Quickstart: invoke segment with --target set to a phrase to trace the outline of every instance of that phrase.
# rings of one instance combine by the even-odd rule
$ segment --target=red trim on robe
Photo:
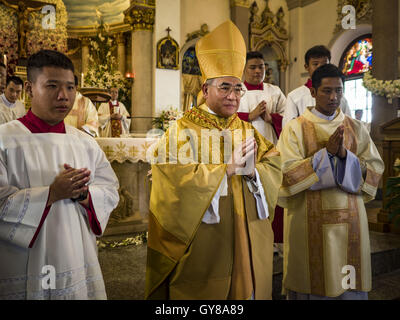
[[[257,85],[253,85],[248,83],[245,81],[244,82],[245,87],[246,85],[247,90],[251,91],[254,90],[261,90],[261,92],[264,88],[263,82],[261,82],[261,83]]]
[[[38,228],[37,228],[35,233],[28,247],[28,248],[32,248],[40,231],[45,220],[50,210],[51,206],[46,206],[46,207],[42,215]],[[46,205],[48,201],[48,199],[47,198]]]
[[[34,134],[41,133],[57,133],[64,134],[66,133],[64,121],[62,121],[57,124],[53,126],[50,125],[38,117],[30,110],[29,110],[25,116],[17,119]],[[101,227],[98,221],[93,204],[91,198],[90,191],[89,194],[89,208],[82,205],[86,210],[88,214],[89,223],[95,235],[101,234]],[[46,207],[43,213],[38,227],[29,245],[29,248],[32,248],[44,222],[50,210],[51,206],[47,206],[48,198],[46,202]]]
[[[277,137],[279,140],[280,135],[282,131],[282,121],[283,117],[279,114],[277,113],[273,113],[275,114],[270,114],[270,115],[272,119],[272,125],[275,131]]]
[[[305,84],[306,87],[310,89],[312,86],[312,80],[310,79],[309,78]]]
[[[66,133],[65,128],[64,121],[62,121],[57,124],[53,126],[50,125],[38,117],[29,109],[29,110],[26,115],[18,119],[21,123],[25,125],[31,132],[35,134],[38,133]]]
[[[86,205],[81,204],[85,209],[87,213],[90,226],[92,230],[95,235],[101,235],[102,233],[101,225],[100,224],[95,213],[95,210],[93,205],[91,195],[89,191],[88,195],[89,199],[89,207],[84,206]]]
[[[240,119],[244,121],[249,122],[249,113],[242,112],[238,112],[237,114]]]

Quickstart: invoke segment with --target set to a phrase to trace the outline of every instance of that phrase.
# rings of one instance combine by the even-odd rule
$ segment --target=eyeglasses
[[[221,84],[223,85],[208,85],[214,87],[216,87],[217,88],[219,93],[224,97],[228,96],[232,91],[233,91],[236,96],[239,97],[243,97],[246,91],[245,90],[241,85],[236,85],[236,86],[225,84]]]

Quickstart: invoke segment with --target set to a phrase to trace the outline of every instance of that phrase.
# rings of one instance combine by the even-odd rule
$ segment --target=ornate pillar
[[[82,55],[82,72],[85,74],[87,72],[89,63],[89,52],[90,38],[83,38],[81,39]]]
[[[373,12],[372,25],[373,23],[373,66],[372,71],[373,77],[379,80],[393,80],[398,78],[398,59],[397,54],[399,46],[399,33],[398,24],[399,19],[398,0],[385,0],[387,1],[372,0]],[[389,104],[388,100],[384,97],[373,95],[371,135],[375,142],[380,145],[383,139],[383,135],[380,130],[381,125],[397,117],[397,101],[393,99],[393,104]]]
[[[125,16],[125,23],[130,23],[132,30],[132,70],[135,75],[132,91],[132,107],[131,114],[133,118],[131,122],[131,131],[138,133],[145,133],[152,127],[153,93],[153,29],[155,18],[155,8],[154,1],[148,0],[139,3],[131,0],[131,6],[124,12]]]
[[[250,6],[250,0],[230,0],[231,12],[231,18],[234,23],[238,27],[242,34],[246,44],[246,48],[249,49],[249,22],[250,14],[249,10]]]
[[[118,69],[121,73],[124,77],[125,76],[126,66],[126,59],[125,42],[126,44],[125,38],[123,33],[118,33],[116,38],[118,51]]]

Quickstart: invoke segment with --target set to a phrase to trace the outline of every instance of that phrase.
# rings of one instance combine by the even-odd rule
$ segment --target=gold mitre
[[[203,81],[214,78],[230,76],[235,77],[241,80],[246,60],[246,46],[242,34],[233,22],[229,20],[220,25],[210,33],[205,36],[196,43],[196,54],[202,74]]]

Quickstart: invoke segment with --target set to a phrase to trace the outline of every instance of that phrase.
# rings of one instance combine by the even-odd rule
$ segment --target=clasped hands
[[[272,122],[272,118],[268,110],[267,109],[267,102],[264,100],[257,105],[257,106],[249,115],[249,121],[253,121],[254,120],[258,117],[261,117],[265,122],[270,123]]]
[[[347,155],[347,151],[344,145],[344,125],[340,125],[330,137],[326,146],[327,151],[331,154],[335,156],[337,156],[341,159],[345,159]]]
[[[113,120],[120,120],[122,119],[122,115],[118,113],[115,113],[111,114],[110,118]]]
[[[64,164],[64,170],[55,178],[53,182],[50,186],[49,197],[47,204],[48,206],[52,204],[57,201],[67,199],[75,199],[79,197],[83,194],[86,194],[86,198],[80,202],[82,205],[89,206],[87,194],[88,192],[88,186],[85,184],[89,183],[91,171],[86,168],[78,169],[72,168],[69,164]]]
[[[228,178],[236,174],[242,170],[243,175],[247,176],[249,178],[253,179],[255,176],[255,167],[257,151],[257,144],[255,139],[256,138],[252,137],[247,139],[235,148],[230,160],[227,166],[227,172]],[[253,162],[249,164],[245,165],[248,160],[253,160]]]

